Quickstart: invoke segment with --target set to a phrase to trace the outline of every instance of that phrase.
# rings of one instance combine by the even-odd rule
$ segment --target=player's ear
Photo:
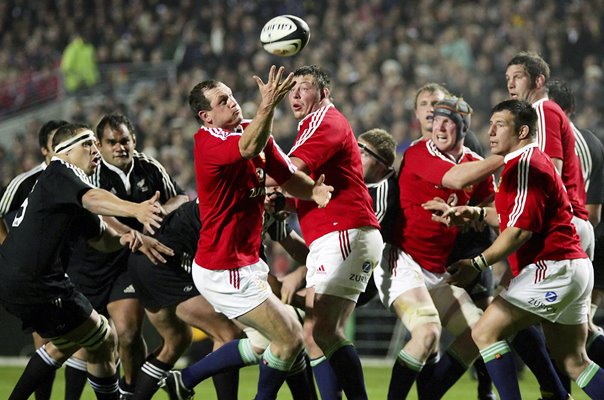
[[[326,98],[329,98],[330,92],[329,88],[323,88],[321,91],[320,96],[320,100],[322,100]]]
[[[202,110],[200,111],[199,111],[198,115],[203,124],[211,123],[212,119],[207,110]]]

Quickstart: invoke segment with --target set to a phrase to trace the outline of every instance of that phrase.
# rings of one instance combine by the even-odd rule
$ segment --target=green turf
[[[366,367],[364,369],[369,399],[385,399],[390,373],[387,367]],[[443,399],[449,400],[463,400],[476,399],[476,384],[467,373],[448,393]],[[240,399],[245,400],[253,399],[257,378],[257,368],[249,367],[242,370],[240,378]],[[0,367],[0,397],[6,398],[22,371],[22,367]],[[525,373],[521,381],[521,391],[525,399],[534,400],[540,397],[535,380],[530,373]],[[197,394],[194,398],[206,400],[216,400],[211,381],[201,383],[196,389]],[[63,399],[64,385],[62,370],[60,370],[53,391],[53,399]],[[575,400],[585,400],[589,398],[574,385],[573,390],[573,396]],[[86,387],[82,400],[92,400],[96,398],[90,388]],[[290,400],[291,396],[285,386],[280,392],[279,399]],[[163,392],[157,394],[153,399],[168,399]],[[417,400],[417,395],[413,392],[409,399]]]

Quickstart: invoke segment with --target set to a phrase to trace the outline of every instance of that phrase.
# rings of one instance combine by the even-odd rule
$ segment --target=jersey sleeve
[[[158,161],[152,157],[147,156],[147,160],[150,165],[153,169],[158,181],[158,187],[156,188],[160,190],[160,201],[163,203],[175,196],[179,195],[183,195],[186,193],[168,173],[163,165]]]
[[[80,235],[87,239],[90,239],[98,237],[108,228],[102,217],[87,211],[84,211],[78,221],[77,225],[78,229]]]
[[[287,156],[280,148],[271,136],[269,139],[264,151],[266,158],[267,170],[268,174],[280,184],[286,182],[293,174],[297,169]]]
[[[592,171],[590,176],[589,187],[587,193],[586,204],[604,204],[604,146],[601,142],[597,142],[597,148],[593,150],[592,163]]]
[[[340,149],[346,139],[344,135],[344,130],[337,127],[333,127],[323,119],[322,121],[318,122],[311,118],[309,122],[305,122],[302,127],[297,139],[289,155],[301,159],[308,167],[310,171],[316,171]]]
[[[87,191],[94,188],[83,171],[65,164],[62,164],[52,171],[52,179],[46,179],[43,181],[45,196],[52,196],[53,201],[59,204],[74,204],[82,207],[81,198]]]
[[[543,120],[545,132],[545,144],[543,147],[543,151],[552,158],[556,158],[564,161],[564,156],[561,130],[562,122],[559,115],[553,112],[545,112],[544,115]]]
[[[444,159],[439,156],[433,157],[429,155],[427,149],[430,145],[429,141],[425,143],[419,143],[415,146],[409,148],[405,155],[405,164],[410,166],[413,165],[413,169],[416,175],[421,179],[435,185],[442,186],[442,177],[455,165],[452,161]],[[417,146],[423,146],[427,146],[426,148],[416,147]],[[429,164],[429,168],[424,167]]]
[[[23,180],[16,176],[0,194],[0,218],[4,218],[10,212],[18,209],[27,197],[33,187],[30,180]]]
[[[536,169],[530,167],[530,162],[527,160],[520,160],[514,169],[510,170],[508,174],[509,178],[506,183],[506,191],[513,200],[507,203],[508,209],[504,212],[509,216],[507,227],[514,227],[533,232],[539,232],[542,230],[544,215],[548,202],[547,189],[554,184],[547,175],[539,173]]]

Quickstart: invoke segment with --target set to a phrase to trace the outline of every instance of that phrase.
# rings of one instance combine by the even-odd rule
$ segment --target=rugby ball
[[[301,18],[291,15],[282,15],[273,18],[266,23],[262,29],[260,36],[260,41],[264,49],[271,54],[285,57],[292,56],[300,52],[306,45],[310,38],[310,32],[308,24]]]

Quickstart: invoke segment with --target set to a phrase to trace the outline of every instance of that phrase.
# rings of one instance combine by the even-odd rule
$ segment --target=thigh
[[[443,327],[455,336],[462,334],[465,330],[474,326],[482,315],[482,310],[473,303],[468,293],[462,288],[442,283],[429,290],[435,306],[438,311]]]
[[[203,331],[211,337],[214,341],[224,343],[237,338],[241,336],[241,329],[237,326],[223,314],[216,311],[203,296],[199,295],[181,303],[176,306],[176,315],[188,324],[197,328]]]
[[[125,299],[114,301],[108,304],[107,307],[108,312],[115,326],[118,336],[121,336],[125,332],[133,332],[140,331],[144,317],[144,310],[137,299],[133,298]]]
[[[548,347],[552,355],[555,360],[563,360],[570,355],[587,359],[585,347],[588,333],[587,324],[569,325],[564,325],[556,323],[544,322],[542,325]]]
[[[441,325],[438,312],[428,291],[425,287],[418,287],[399,294],[392,304],[392,308],[408,330],[413,331],[418,326],[430,323],[440,326]]]

